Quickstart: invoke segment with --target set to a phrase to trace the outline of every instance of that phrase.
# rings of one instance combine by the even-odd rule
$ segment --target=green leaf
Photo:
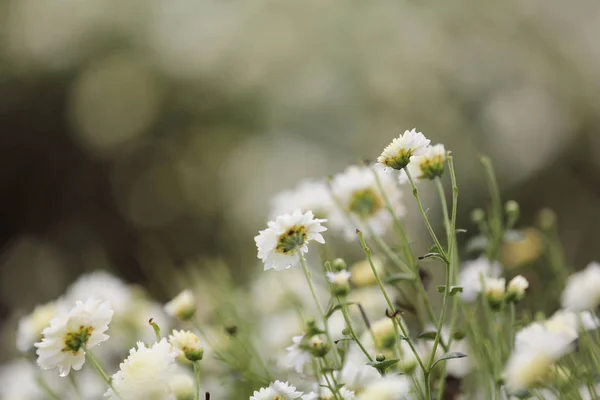
[[[435,340],[437,333],[436,331],[427,331],[423,332],[417,336],[417,339],[430,340]]]
[[[392,284],[403,280],[412,281],[416,280],[414,274],[410,273],[398,273],[390,276],[385,279],[385,283],[387,283]]]
[[[409,339],[409,338],[401,334],[399,336],[400,341],[401,340],[408,341]]]
[[[434,244],[429,248],[428,253],[437,253],[441,254],[442,252],[440,248],[436,245]]]
[[[467,230],[466,229],[458,228],[456,230],[455,228],[455,233],[467,233]]]
[[[429,252],[422,256],[418,256],[419,260],[421,260],[429,258],[434,258],[438,259],[442,261],[445,261],[441,253]]]
[[[325,318],[329,318],[334,312],[341,309],[343,305],[344,306],[348,306],[356,303],[352,302],[345,302],[333,306],[329,308],[325,315]]]
[[[438,363],[445,360],[451,359],[462,358],[467,357],[467,355],[463,353],[457,352],[450,352],[452,353],[447,353],[441,356],[439,359],[435,361],[431,367],[431,370]]]
[[[456,295],[458,293],[462,293],[463,291],[463,287],[457,286],[450,286],[449,295],[452,296]],[[437,291],[440,293],[444,293],[446,288],[446,286],[444,285],[441,285],[437,286]]]
[[[453,333],[453,338],[458,341],[464,339],[466,336],[466,332],[462,331],[457,331]]]
[[[374,367],[375,368],[383,375],[388,368],[396,364],[399,360],[400,359],[388,359],[390,360],[386,360],[379,362],[372,362],[366,363],[369,365]]]

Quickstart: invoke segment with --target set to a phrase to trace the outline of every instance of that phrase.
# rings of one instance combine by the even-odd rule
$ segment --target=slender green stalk
[[[370,362],[373,362],[373,359],[364,346],[356,334],[352,326],[351,320],[349,316],[347,304],[341,300],[339,296],[337,296],[338,304],[340,304],[341,311],[343,316],[346,323],[346,326],[350,332],[350,334],[353,339],[354,340]]]
[[[384,251],[386,255],[394,264],[407,273],[412,275],[412,279],[416,279],[415,273],[411,269],[411,268],[404,263],[392,250],[385,242],[371,227],[367,222],[364,222],[365,227],[370,236],[375,240],[380,248]]]
[[[298,249],[299,258],[308,284],[314,301],[318,309],[322,322],[324,325],[325,334],[329,343],[332,352],[334,356],[336,366],[341,367],[342,363],[334,341],[333,341],[329,332],[327,320],[324,310],[317,296],[311,276],[311,274],[306,263],[306,261],[302,253]]]
[[[450,219],[447,206],[446,198],[443,186],[440,177],[437,177],[434,181],[437,189],[440,200],[443,216],[443,220],[446,233],[447,237],[447,243],[449,249],[450,247],[450,235],[451,237]]]
[[[392,320],[395,328],[399,327],[414,355],[423,371],[426,372],[427,370],[408,334],[405,328],[397,321],[396,316],[397,312],[390,298],[372,261],[370,248],[366,244],[363,234],[360,230],[356,230],[362,246],[378,285],[385,299],[390,311],[393,316]]]
[[[199,363],[197,362],[193,362],[193,368],[195,379],[195,384],[196,388],[195,393],[195,400],[201,400],[200,397],[200,372]]]
[[[491,199],[491,210],[489,223],[491,236],[490,246],[488,248],[488,259],[492,261],[496,260],[499,255],[500,247],[502,243],[504,231],[504,224],[503,211],[500,193],[492,163],[488,157],[482,156],[480,161],[485,170],[486,178]]]
[[[436,334],[432,350],[427,366],[428,370],[432,365],[434,361],[436,352],[441,339],[442,332],[442,328],[446,312],[448,299],[450,291],[450,271],[449,264],[446,264],[446,272],[445,287],[443,297],[442,307],[440,315],[436,329]]]
[[[121,399],[121,397],[117,391],[112,384],[112,380],[104,370],[85,344],[82,344],[81,346],[87,358],[97,371],[119,399]]]
[[[509,304],[509,313],[510,317],[509,326],[509,350],[512,351],[514,347],[515,334],[514,330],[514,326],[516,321],[515,310],[515,303],[511,301]]]
[[[424,371],[424,383],[426,395],[426,399],[429,400],[433,399],[432,398],[431,396],[430,379],[430,371],[426,371],[425,373]]]
[[[403,168],[411,184],[413,190],[413,194],[417,202],[420,213],[428,231],[434,243],[438,248],[443,259],[447,262],[447,255],[440,243],[438,238],[433,229],[430,222],[424,209],[419,195],[418,190],[410,173],[408,168]]]
[[[41,375],[37,375],[36,381],[38,385],[50,400],[61,400],[61,397],[53,391],[53,390],[47,383]]]

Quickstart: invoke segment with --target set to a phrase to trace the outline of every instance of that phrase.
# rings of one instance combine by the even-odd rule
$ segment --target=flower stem
[[[302,253],[298,249],[299,258],[308,284],[314,301],[318,309],[321,318],[324,325],[325,334],[327,338],[333,354],[334,354],[335,364],[341,368],[342,364],[340,358],[336,345],[332,339],[328,327],[327,318],[324,311],[322,306],[317,296],[311,276],[311,274],[306,263],[306,261]]]
[[[373,362],[373,359],[364,346],[356,334],[353,328],[348,312],[348,307],[346,302],[342,302],[342,301],[338,295],[337,299],[341,309],[344,319],[346,323],[346,326],[350,332],[351,336],[356,343],[363,352],[369,361],[369,362]]]
[[[61,397],[52,390],[52,389],[47,383],[41,375],[37,375],[36,381],[38,385],[50,400],[61,400]]]
[[[360,230],[356,230],[362,246],[378,285],[385,299],[390,311],[393,316],[392,319],[395,330],[399,327],[414,355],[423,371],[426,372],[427,370],[421,358],[409,337],[407,332],[403,325],[397,321],[396,314],[396,310],[389,296],[373,263],[371,256],[371,252],[365,241],[363,234]]]
[[[82,348],[86,356],[90,362],[108,385],[119,399],[121,399],[121,397],[117,391],[112,384],[112,380],[104,370],[99,363],[85,344],[82,344]]]
[[[193,368],[195,379],[196,388],[195,395],[195,400],[201,400],[200,397],[200,370],[198,361],[193,363]]]

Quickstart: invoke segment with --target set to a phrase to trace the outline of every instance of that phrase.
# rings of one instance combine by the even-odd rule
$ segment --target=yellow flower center
[[[70,351],[76,354],[84,344],[86,344],[91,336],[92,332],[94,328],[87,326],[80,326],[78,331],[74,332],[70,332],[66,334],[64,339],[65,347],[61,350],[64,352]]]
[[[303,245],[306,241],[307,237],[306,228],[303,226],[294,226],[287,231],[279,237],[277,246],[276,247],[276,251],[285,254],[292,252],[297,248]]]
[[[362,218],[366,218],[372,216],[380,210],[383,205],[380,197],[371,187],[366,189],[354,192],[352,197],[348,205],[348,210],[358,215]]]

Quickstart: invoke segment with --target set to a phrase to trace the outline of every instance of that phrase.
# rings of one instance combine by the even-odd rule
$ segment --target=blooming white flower
[[[504,374],[505,385],[510,393],[530,388],[550,372],[555,362],[573,349],[576,336],[573,331],[563,330],[556,331],[549,329],[541,323],[535,322],[516,333],[514,350],[506,364]]]
[[[474,260],[465,262],[459,275],[458,280],[458,285],[463,288],[463,292],[461,294],[461,298],[466,302],[470,302],[474,301],[482,290],[482,281],[489,277],[494,278],[499,276],[501,272],[501,267],[499,263],[495,261],[491,263],[485,256],[481,256]]]
[[[442,144],[438,144],[433,146],[428,146],[422,155],[416,155],[412,157],[407,167],[410,174],[413,178],[421,180],[432,180],[443,175],[444,169],[444,162],[446,158],[446,150]]]
[[[382,235],[388,230],[393,223],[393,219],[386,207],[385,200],[375,178],[377,176],[395,214],[401,217],[404,213],[404,207],[401,201],[402,193],[392,175],[385,173],[378,169],[367,166],[349,166],[344,172],[335,176],[332,182],[332,190],[335,197],[345,212],[337,208],[331,212],[330,220],[331,226],[343,234],[348,241],[356,238],[356,228],[362,230],[364,234],[368,236],[367,226],[377,234]]]
[[[122,280],[107,272],[103,271],[97,271],[82,275],[67,289],[64,299],[67,304],[73,304],[77,301],[84,301],[89,298],[94,298],[109,302],[116,315],[120,315],[128,312],[133,298],[133,294],[131,290]]]
[[[596,262],[592,262],[583,270],[573,274],[568,278],[566,286],[562,294],[562,307],[574,311],[582,311],[595,309],[600,303],[600,263]]]
[[[169,315],[183,321],[190,320],[194,315],[196,311],[196,301],[193,292],[190,290],[184,290],[164,306],[165,312]]]
[[[282,382],[277,380],[265,388],[261,388],[259,391],[255,391],[249,400],[292,400],[300,398],[302,396],[302,392],[296,391],[296,387],[291,385],[287,382]]]
[[[278,216],[275,221],[268,222],[268,228],[259,232],[255,238],[255,242],[258,250],[258,256],[264,263],[264,270],[273,269],[278,271],[289,268],[298,264],[303,253],[308,252],[308,243],[313,240],[321,243],[325,243],[321,232],[328,230],[320,224],[327,220],[314,218],[312,211],[308,211],[304,213],[297,208],[293,213]]]
[[[108,302],[103,302],[97,299],[89,299],[84,302],[78,301],[70,311],[61,313],[51,320],[49,326],[42,331],[42,341],[35,344],[38,356],[37,363],[43,369],[49,369],[58,368],[60,376],[67,376],[71,369],[80,370],[85,361],[84,345],[89,349],[107,340],[109,336],[104,333],[107,329],[113,315],[113,311]]]
[[[505,294],[506,282],[504,278],[498,278],[486,277],[484,281],[485,289],[485,294],[489,303],[493,307],[497,307],[504,302]]]
[[[120,370],[112,376],[112,385],[118,393],[118,397],[111,388],[105,393],[106,397],[113,399],[132,400],[142,399],[165,400],[170,400],[171,393],[170,384],[176,370],[175,358],[178,354],[164,337],[150,348],[143,343],[138,341],[137,348],[130,349],[129,355],[120,365]]]
[[[561,331],[572,332],[574,336],[578,335],[580,332],[585,331],[594,330],[600,328],[600,319],[594,315],[590,311],[586,311],[578,313],[568,310],[557,310],[550,318],[543,322],[545,326],[548,330],[557,332]]]
[[[526,289],[529,287],[529,283],[527,279],[521,275],[517,275],[508,283],[507,290],[507,300],[512,301],[518,302],[524,297]]]
[[[393,139],[392,143],[385,147],[382,153],[377,160],[382,165],[396,170],[400,170],[408,165],[412,158],[410,157],[425,154],[426,149],[430,142],[421,132],[417,132],[414,128],[410,131],[407,130],[397,138]]]
[[[173,347],[179,351],[184,358],[190,361],[198,361],[202,359],[204,351],[199,339],[195,334],[190,331],[179,330],[173,330],[173,334],[169,336],[169,341]]]
[[[395,375],[386,375],[385,377],[372,383],[365,388],[364,392],[360,393],[356,400],[408,400],[413,399],[413,395],[411,393],[411,384],[409,379],[405,375],[401,376]]]
[[[59,306],[57,302],[50,302],[45,304],[36,306],[31,314],[23,317],[19,321],[16,340],[18,349],[23,352],[26,352],[33,348],[34,344],[42,339],[42,332],[49,324],[51,319],[55,317],[59,310]]]
[[[307,180],[302,182],[292,190],[286,190],[276,195],[271,202],[271,207],[270,218],[275,219],[280,215],[290,213],[299,208],[303,212],[312,211],[316,218],[327,218],[335,205],[329,189],[324,181],[319,181]]]
[[[304,334],[299,336],[295,336],[292,338],[293,344],[286,348],[288,354],[284,361],[285,367],[292,367],[295,371],[299,373],[303,373],[305,365],[311,362],[312,358],[311,354],[307,350],[303,348],[302,343],[304,339]]]

